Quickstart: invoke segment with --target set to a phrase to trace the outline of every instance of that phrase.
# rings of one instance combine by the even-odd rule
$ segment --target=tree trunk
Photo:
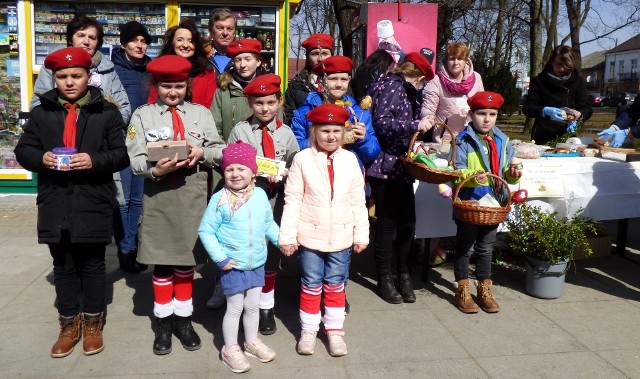
[[[530,79],[538,75],[541,71],[541,38],[542,40],[541,32],[542,30],[541,25],[542,21],[541,19],[542,5],[541,0],[531,0],[529,4],[530,16],[530,28],[529,32],[530,38]],[[533,119],[528,118],[525,122],[523,133],[526,134],[530,134],[533,123]]]
[[[342,49],[342,54],[346,56],[353,56],[353,45],[351,35],[353,31],[352,28],[353,22],[355,18],[359,13],[360,5],[367,0],[333,0],[334,12],[339,30]]]
[[[541,61],[541,68],[543,68],[545,63],[547,62],[553,49],[554,49],[556,45],[557,35],[557,26],[559,11],[559,0],[551,0],[550,3],[551,12],[547,15],[546,19],[547,31],[547,37]],[[546,12],[549,13],[549,6],[547,6]],[[549,4],[549,1],[546,3]]]
[[[503,58],[502,50],[503,46],[503,39],[505,16],[506,14],[507,0],[498,0],[498,13],[496,23],[496,34],[495,45],[493,53],[493,60],[491,70],[494,74],[498,70],[500,63],[501,58]]]

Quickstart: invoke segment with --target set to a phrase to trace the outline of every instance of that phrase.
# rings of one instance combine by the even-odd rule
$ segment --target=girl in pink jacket
[[[302,330],[296,351],[303,356],[313,354],[321,319],[320,304],[324,291],[324,329],[328,336],[330,355],[343,357],[348,351],[344,340],[345,300],[344,287],[352,251],[359,253],[365,250],[369,242],[369,226],[367,209],[365,205],[364,179],[355,154],[341,148],[345,123],[350,117],[349,112],[343,107],[332,104],[323,104],[310,111],[306,117],[311,121],[311,147],[297,154],[290,169],[285,187],[285,203],[279,239],[281,251],[288,256],[298,250],[301,273],[300,317]]]

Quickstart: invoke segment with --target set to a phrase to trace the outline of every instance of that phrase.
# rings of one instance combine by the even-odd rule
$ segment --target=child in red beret
[[[105,246],[111,242],[114,192],[112,174],[126,167],[129,161],[123,139],[125,125],[117,106],[104,98],[100,89],[89,86],[89,75],[92,58],[84,48],[72,47],[53,52],[45,59],[44,68],[51,70],[56,88],[39,95],[39,105],[34,108],[15,149],[16,158],[25,169],[38,173],[38,242],[47,244],[53,260],[53,274],[59,315],[60,335],[51,350],[51,357],[58,358],[69,356],[82,336],[84,355],[100,353],[104,348],[102,330],[105,307]]]
[[[285,167],[290,167],[293,157],[299,150],[298,144],[291,129],[280,120],[277,115],[282,103],[282,95],[280,89],[281,80],[279,76],[274,74],[265,74],[254,79],[244,88],[243,92],[246,96],[253,113],[248,119],[237,124],[232,130],[228,140],[229,145],[238,140],[245,141],[255,148],[258,156],[286,162]],[[275,304],[274,291],[277,271],[282,264],[281,260],[282,254],[270,243],[267,249],[269,253],[265,269],[265,283],[260,298],[260,319],[259,330],[262,335],[269,335],[276,332],[276,326],[273,309]],[[264,174],[256,178],[256,185],[265,190],[274,210],[274,216],[276,223],[280,224],[284,202],[284,177]]]
[[[481,174],[469,181],[460,189],[459,196],[460,200],[479,200],[487,194],[503,203],[507,202],[508,192],[503,182],[486,175],[487,171],[504,179],[510,184],[517,183],[522,175],[522,166],[511,165],[515,151],[506,135],[495,126],[498,112],[504,101],[501,95],[495,92],[481,91],[466,100],[470,108],[469,114],[471,121],[467,126],[456,138],[456,148],[455,164],[463,172],[463,176],[455,181],[454,185],[460,185],[463,180],[474,175]],[[454,283],[455,291],[454,304],[463,313],[477,313],[479,308],[488,313],[498,313],[500,309],[492,294],[491,267],[492,253],[497,231],[499,225],[476,225],[456,220],[457,228],[454,273],[456,282]],[[477,257],[476,269],[477,305],[473,300],[470,292],[469,275],[469,260],[474,251]]]
[[[344,283],[347,277],[351,252],[361,253],[369,244],[369,228],[368,213],[365,204],[364,179],[356,157],[341,147],[345,123],[351,115],[344,107],[332,104],[323,104],[310,111],[307,116],[311,123],[311,147],[295,155],[285,186],[285,204],[279,241],[282,253],[290,257],[297,249],[301,270],[300,318],[302,330],[297,346],[298,353],[304,355],[313,354],[321,317],[320,304],[324,292],[324,329],[328,336],[330,355],[338,357],[348,353],[344,337],[345,305]]]
[[[224,188],[213,195],[200,224],[198,231],[201,240],[211,258],[222,271],[220,279],[227,304],[223,322],[224,347],[221,352],[222,363],[235,373],[247,372],[251,367],[238,343],[238,330],[241,314],[243,319],[244,333],[244,350],[246,354],[266,363],[275,359],[276,353],[258,338],[259,308],[261,290],[265,283],[265,262],[267,258],[266,236],[272,243],[277,245],[279,229],[273,218],[271,207],[264,191],[255,187],[255,177],[257,173],[256,150],[250,145],[239,140],[224,149],[221,166],[225,184]]]
[[[243,92],[244,88],[256,78],[265,73],[263,65],[264,60],[261,56],[262,45],[260,41],[253,39],[240,39],[229,44],[226,54],[232,61],[232,67],[230,71],[219,75],[218,85],[213,102],[210,108],[220,135],[227,141],[232,128],[238,123],[245,120],[253,114],[251,107],[247,103],[246,96]]]
[[[209,168],[220,165],[224,143],[218,134],[210,111],[202,105],[185,101],[189,88],[189,78],[192,66],[188,59],[178,55],[168,54],[155,59],[146,66],[158,95],[154,103],[142,106],[134,112],[125,137],[133,173],[144,178],[143,217],[140,222],[139,237],[138,262],[153,266],[154,312],[156,324],[153,352],[158,355],[170,354],[172,344],[172,332],[177,336],[186,350],[191,351],[201,348],[201,342],[191,323],[193,308],[192,298],[197,234],[197,228],[207,203],[207,174],[200,165]],[[174,141],[184,141],[186,159],[180,160],[177,152],[174,156],[163,157],[156,161],[149,161],[148,142],[163,142],[167,144]]]

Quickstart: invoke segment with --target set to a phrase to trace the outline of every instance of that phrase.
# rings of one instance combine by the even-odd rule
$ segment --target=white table
[[[553,157],[534,160],[523,160],[524,170],[522,177],[526,177],[528,172],[547,165],[556,166],[560,173],[559,180],[562,187],[562,197],[553,197],[529,198],[529,202],[557,212],[559,216],[573,215],[581,208],[585,208],[581,215],[598,220],[617,220],[640,217],[640,162],[625,162],[600,158],[582,157]],[[437,190],[437,185],[417,181],[414,187],[416,198],[416,238],[427,238],[451,236],[456,235],[456,226],[452,219],[451,199],[442,199]],[[511,190],[517,190],[521,185],[514,185]]]

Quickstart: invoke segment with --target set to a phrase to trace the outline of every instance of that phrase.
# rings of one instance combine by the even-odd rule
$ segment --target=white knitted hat
[[[385,39],[383,38],[388,38],[394,35],[394,30],[392,22],[389,20],[382,20],[377,23],[377,34],[378,38]]]

